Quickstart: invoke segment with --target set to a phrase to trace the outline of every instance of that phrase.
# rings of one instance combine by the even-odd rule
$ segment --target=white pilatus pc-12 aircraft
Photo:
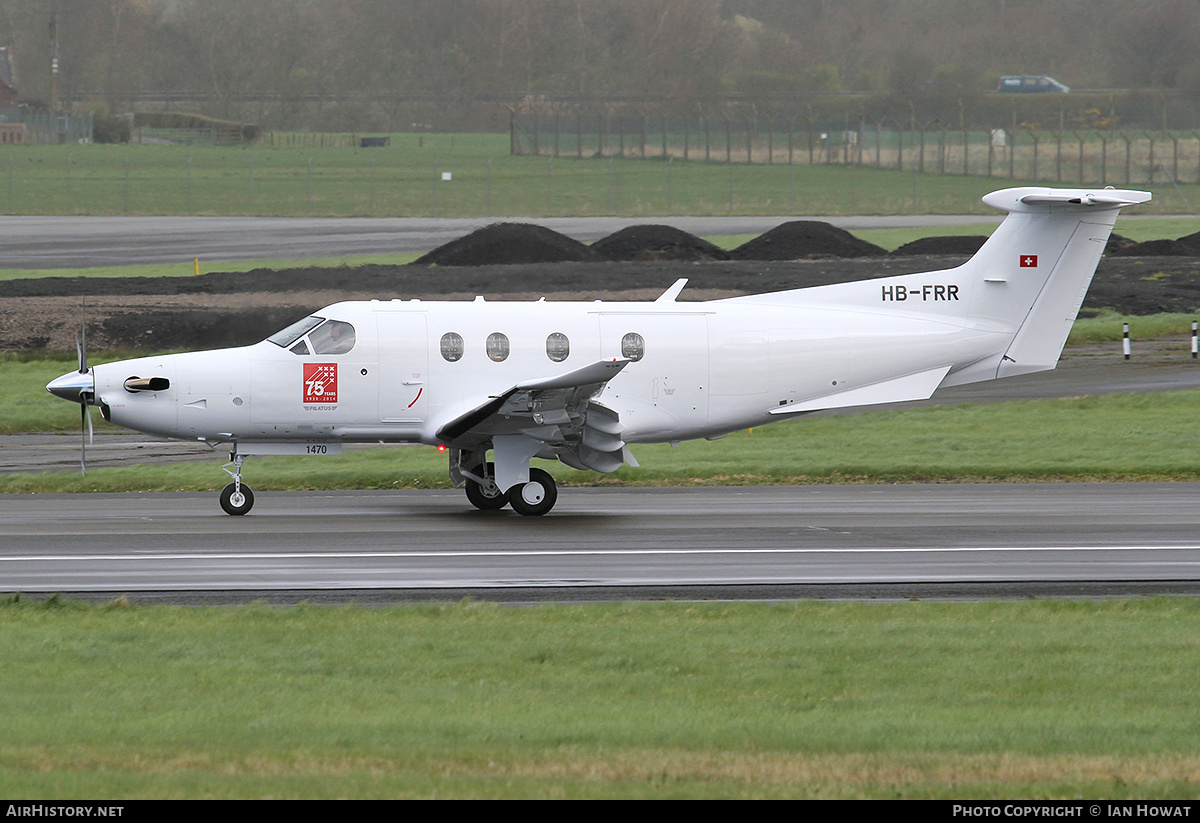
[[[970,261],[951,269],[702,302],[676,302],[687,280],[679,280],[654,302],[523,302],[384,300],[336,303],[248,347],[139,358],[89,367],[81,346],[79,369],[49,383],[50,393],[78,404],[90,428],[87,406],[99,406],[106,421],[144,433],[231,447],[230,482],[219,502],[228,514],[243,515],[253,506],[253,493],[240,476],[247,455],[337,455],[345,442],[424,443],[448,450],[450,478],[480,510],[509,506],[522,515],[545,515],[558,498],[555,483],[547,471],[529,466],[532,458],[557,459],[574,468],[610,472],[625,463],[636,466],[629,444],[717,438],[731,432],[818,410],[926,399],[938,388],[1054,369],[1121,207],[1147,202],[1150,193],[1130,190],[1026,187],[996,191],[982,199],[1009,215]]]

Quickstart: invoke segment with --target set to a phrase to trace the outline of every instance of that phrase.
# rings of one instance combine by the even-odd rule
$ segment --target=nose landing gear
[[[241,470],[245,457],[236,453],[231,456],[231,462],[221,468],[233,478],[233,482],[227,485],[220,494],[220,506],[227,514],[236,516],[244,515],[250,511],[254,502],[254,495],[249,486],[242,484],[241,479]],[[228,468],[233,465],[233,469]]]

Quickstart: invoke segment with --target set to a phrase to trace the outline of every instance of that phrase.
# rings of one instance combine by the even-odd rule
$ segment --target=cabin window
[[[334,355],[348,352],[354,347],[356,337],[354,328],[350,323],[334,320],[328,320],[308,333],[308,339],[315,355]]]
[[[632,361],[638,361],[643,358],[645,351],[645,343],[643,338],[639,333],[627,333],[622,339],[621,344],[621,350],[622,356]]]
[[[441,337],[440,344],[440,349],[442,357],[449,362],[455,362],[461,359],[465,351],[464,340],[462,336],[457,333],[451,332],[447,332]]]
[[[549,335],[546,340],[546,349],[547,355],[553,362],[562,362],[569,356],[570,350],[569,340],[565,334],[556,332]]]
[[[488,357],[495,362],[500,362],[506,360],[510,352],[510,344],[508,338],[504,333],[496,332],[489,335],[486,340],[486,352]]]

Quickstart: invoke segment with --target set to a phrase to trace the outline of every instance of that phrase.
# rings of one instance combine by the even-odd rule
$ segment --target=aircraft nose
[[[86,372],[73,371],[59,377],[47,384],[46,388],[48,392],[62,399],[77,403],[81,400],[82,395],[94,392],[94,380],[90,371]]]

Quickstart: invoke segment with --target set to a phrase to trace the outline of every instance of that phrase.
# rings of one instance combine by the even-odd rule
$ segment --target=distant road
[[[123,265],[189,263],[198,256],[203,262],[269,259],[303,259],[351,255],[428,251],[483,226],[500,221],[532,222],[589,243],[607,236],[626,226],[650,223],[667,224],[699,236],[759,234],[793,219],[823,220],[848,230],[998,223],[1001,215],[938,216],[812,217],[767,216],[761,217],[533,218],[296,218],[198,217],[66,217],[16,216],[0,217],[0,269],[76,268]]]

